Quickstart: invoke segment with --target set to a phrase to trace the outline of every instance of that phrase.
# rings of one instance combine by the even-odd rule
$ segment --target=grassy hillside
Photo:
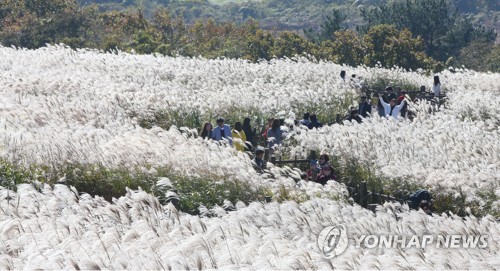
[[[59,45],[29,50],[0,47],[0,270],[181,270],[232,269],[279,270],[383,269],[425,270],[462,269],[499,270],[500,232],[500,160],[500,107],[500,74],[472,72],[467,70],[447,71],[438,74],[449,101],[447,106],[435,111],[432,105],[422,102],[408,104],[417,115],[413,120],[380,118],[377,114],[361,123],[345,121],[310,130],[304,127],[281,127],[287,132],[281,146],[274,153],[279,157],[302,157],[310,150],[329,155],[339,181],[331,180],[325,185],[301,179],[299,169],[267,163],[267,172],[259,174],[252,168],[251,157],[227,144],[203,139],[197,135],[201,124],[221,116],[231,125],[247,116],[256,121],[252,126],[260,128],[266,125],[266,117],[283,118],[288,125],[307,111],[317,113],[320,121],[327,123],[330,115],[356,104],[359,86],[338,80],[341,69],[372,86],[392,84],[406,90],[431,85],[433,76],[419,71],[344,66],[328,62],[313,62],[295,58],[252,63],[242,60],[169,57],[118,52],[104,54],[92,49],[72,50]],[[370,191],[398,195],[426,187],[432,194],[432,217],[421,211],[410,210],[406,204],[387,202],[373,212],[351,201],[346,185],[366,180]],[[325,249],[333,225],[341,225],[345,247],[334,257]],[[167,126],[142,127],[141,120],[162,116]],[[385,245],[373,246],[375,236],[387,236]],[[426,235],[435,240],[419,246]]]
[[[294,0],[253,0],[248,1],[240,0],[155,0],[148,1],[133,0],[78,0],[82,5],[97,4],[104,10],[120,10],[131,8],[142,7],[147,14],[152,14],[153,10],[160,6],[166,7],[177,15],[181,15],[186,20],[191,23],[200,18],[213,18],[219,22],[226,22],[231,21],[239,23],[251,17],[259,21],[262,27],[269,29],[282,30],[298,30],[313,27],[318,27],[325,19],[327,15],[331,15],[334,9],[338,9],[342,11],[348,16],[346,24],[350,26],[358,25],[361,21],[361,17],[359,13],[359,7],[384,4],[388,0],[312,0],[308,1]],[[500,5],[497,1],[481,0],[452,0],[451,2],[456,6],[459,12],[474,15],[476,23],[481,23],[491,28],[500,29]]]

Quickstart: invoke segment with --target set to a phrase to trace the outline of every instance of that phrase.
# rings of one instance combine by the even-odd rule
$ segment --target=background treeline
[[[328,60],[355,66],[361,64],[388,67],[398,66],[409,69],[420,68],[438,70],[448,66],[461,66],[482,71],[500,71],[500,46],[495,44],[496,32],[481,24],[476,17],[467,16],[459,11],[454,3],[460,1],[435,0],[356,1],[354,8],[339,0],[287,1],[272,0],[268,1],[216,4],[206,1],[125,1],[49,0],[2,0],[0,7],[0,43],[6,46],[37,48],[49,43],[55,44],[64,43],[74,48],[87,47],[111,51],[118,49],[140,53],[160,53],[166,55],[242,58],[252,61],[268,60],[274,57],[292,57],[297,54],[318,60]],[[479,14],[495,14],[499,4],[495,1],[477,0],[475,5],[460,5],[461,10],[468,9]],[[314,19],[312,14],[322,14]],[[303,22],[294,25],[294,20]],[[122,9],[128,6],[135,7],[130,9]],[[275,17],[268,15],[275,11]]]

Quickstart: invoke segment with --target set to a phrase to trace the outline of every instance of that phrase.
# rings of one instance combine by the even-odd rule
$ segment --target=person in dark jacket
[[[357,121],[355,122],[361,123],[362,121],[361,117],[358,115],[358,111],[355,107],[351,107],[350,113],[348,117],[345,119],[352,122],[353,121]]]
[[[325,185],[329,180],[336,180],[336,175],[335,177],[332,167],[329,165],[331,164],[327,164],[323,166],[322,166],[320,171],[317,176],[315,180],[315,182]]]
[[[317,119],[317,118],[316,114],[312,114],[311,116],[310,114],[310,122],[308,126],[309,129],[318,128],[322,127],[323,126]]]
[[[324,154],[320,155],[319,160],[317,171],[318,173],[315,181],[322,184],[323,185],[325,185],[328,180],[337,180],[337,178],[335,174],[334,175],[334,170],[330,163],[328,154]]]
[[[394,92],[393,88],[390,86],[386,88],[386,92],[387,94],[385,98],[384,96],[384,101],[387,103],[393,99],[396,99],[397,98],[395,93]]]
[[[250,122],[252,121],[248,117],[244,119],[242,128],[246,136],[246,143],[247,149],[251,151],[253,150],[253,146],[255,146],[255,140],[256,128],[252,128]]]
[[[400,112],[401,117],[405,118],[408,108],[408,103],[405,103],[401,109]],[[402,91],[400,95],[397,100],[397,105],[400,105],[406,97],[406,91]]]
[[[253,167],[258,173],[262,174],[266,168],[266,161],[263,160],[265,152],[263,148],[259,147],[257,147],[255,153],[255,157],[252,161],[252,165]]]
[[[310,114],[311,113],[308,112],[304,113],[303,118],[300,122],[300,124],[305,126],[308,127],[309,127],[311,122],[310,119]]]
[[[366,96],[362,96],[359,105],[358,111],[359,113],[363,118],[368,118],[371,113],[371,104],[367,101],[367,97]]]

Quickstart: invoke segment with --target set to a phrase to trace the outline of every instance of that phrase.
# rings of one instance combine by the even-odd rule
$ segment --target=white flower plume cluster
[[[275,60],[268,63],[253,64],[240,60],[213,60],[130,55],[125,53],[105,54],[89,50],[74,51],[63,47],[49,47],[33,51],[0,47],[0,105],[2,109],[0,121],[1,156],[17,163],[55,165],[66,162],[97,163],[112,167],[117,166],[168,165],[187,174],[210,172],[242,179],[256,178],[251,168],[249,158],[233,150],[202,141],[188,134],[197,133],[194,128],[163,130],[157,127],[150,130],[141,128],[133,114],[146,116],[163,109],[187,113],[197,109],[204,115],[221,116],[230,108],[237,108],[252,115],[256,110],[265,115],[301,116],[302,112],[293,112],[294,108],[307,105],[315,105],[320,109],[332,97],[344,98],[347,93],[355,93],[351,87],[338,82],[340,70],[344,69],[368,81],[383,78],[415,85],[431,85],[431,78],[419,72],[404,72],[396,69],[360,68],[343,67],[332,63],[284,60]],[[294,138],[299,142],[294,151],[303,155],[310,149],[319,149],[332,154],[345,154],[373,164],[375,170],[389,177],[407,177],[421,186],[447,189],[452,192],[465,191],[470,200],[475,199],[476,190],[488,188],[500,196],[500,138],[500,79],[499,75],[461,71],[454,73],[447,71],[439,75],[450,100],[447,109],[432,115],[422,111],[414,122],[388,122],[375,118],[358,125],[331,126],[318,131],[304,132]]]
[[[0,189],[0,269],[40,268],[54,269],[85,268],[141,269],[250,268],[323,269],[335,267],[343,269],[478,268],[499,269],[499,224],[488,216],[481,219],[438,216],[431,217],[415,212],[397,212],[389,203],[374,216],[371,212],[345,203],[313,198],[319,193],[343,194],[345,190],[341,185],[329,184],[324,188],[316,184],[300,182],[299,186],[312,200],[299,205],[290,202],[269,204],[253,203],[246,208],[236,203],[237,211],[226,214],[221,207],[212,211],[220,217],[200,218],[178,213],[171,205],[162,207],[154,197],[143,192],[131,192],[111,204],[100,198],[91,198],[59,185],[52,190],[46,185],[41,194],[28,185],[18,186],[18,192]],[[420,72],[404,72],[396,69],[348,68],[331,63],[283,60],[254,64],[239,60],[213,60],[130,55],[125,53],[105,54],[90,50],[73,51],[62,47],[49,47],[33,51],[0,47],[0,158],[24,165],[38,164],[55,165],[71,162],[100,164],[110,167],[171,166],[173,170],[190,175],[216,174],[242,180],[266,183],[277,189],[281,185],[295,188],[295,181],[290,176],[298,173],[286,169],[270,168],[276,177],[273,183],[255,174],[246,155],[193,136],[196,127],[164,129],[142,129],[135,116],[148,116],[159,110],[177,110],[183,115],[197,110],[203,115],[216,117],[236,108],[251,115],[256,112],[271,116],[301,116],[293,110],[313,105],[324,108],[331,97],[341,99],[356,92],[350,87],[337,81],[340,70],[344,69],[365,79],[387,78],[412,84],[430,86],[432,78]],[[318,149],[331,154],[349,155],[369,164],[379,173],[389,177],[404,177],[423,186],[455,192],[465,191],[469,200],[476,200],[478,191],[489,189],[500,196],[499,75],[458,71],[439,74],[450,101],[448,108],[434,114],[423,112],[413,121],[384,121],[376,117],[359,124],[335,125],[293,135],[297,143],[292,152],[304,155],[310,149]],[[349,249],[340,257],[326,261],[316,248],[316,237],[323,227],[343,223],[355,234],[398,232],[404,233],[482,233],[491,236],[487,250],[405,250]]]
[[[469,217],[465,219],[454,216],[429,216],[421,212],[410,212],[400,205],[386,204],[378,210],[377,214],[355,205],[321,199],[316,199],[300,204],[292,202],[263,204],[255,202],[247,206],[241,203],[236,204],[237,211],[226,213],[222,210],[214,210],[220,216],[211,218],[193,216],[180,213],[171,205],[161,206],[156,198],[142,191],[128,191],[126,195],[110,203],[98,197],[93,198],[85,194],[78,196],[77,192],[63,185],[41,186],[41,193],[29,184],[18,185],[17,192],[0,189],[0,269],[151,269],[158,270],[175,269],[226,269],[247,268],[264,270],[275,269],[436,269],[500,269],[498,253],[500,249],[500,226],[490,215],[482,218]],[[395,247],[387,248],[369,248],[362,246],[358,248],[351,242],[344,253],[332,259],[326,259],[317,245],[317,237],[324,227],[345,224],[349,235],[371,235],[396,234],[404,236],[433,234],[484,235],[487,241],[487,247],[445,249],[428,246],[424,249]]]
[[[304,154],[307,150],[316,146],[325,152],[343,157],[352,157],[376,171],[381,175],[390,178],[404,179],[420,186],[433,188],[437,192],[447,192],[452,194],[461,192],[465,193],[469,200],[481,200],[474,195],[479,191],[493,190],[499,198],[500,194],[500,135],[497,127],[492,129],[486,122],[461,121],[452,115],[437,114],[416,119],[412,122],[395,122],[391,120],[367,119],[361,124],[346,123],[344,126],[336,125],[313,131],[303,131],[293,137],[302,144],[294,148],[296,152]]]

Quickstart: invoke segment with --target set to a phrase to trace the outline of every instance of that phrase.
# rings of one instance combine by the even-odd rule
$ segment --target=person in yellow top
[[[238,151],[245,151],[245,147],[246,147],[245,143],[246,139],[246,135],[242,128],[242,126],[241,122],[236,122],[232,131],[232,134],[234,145]]]

